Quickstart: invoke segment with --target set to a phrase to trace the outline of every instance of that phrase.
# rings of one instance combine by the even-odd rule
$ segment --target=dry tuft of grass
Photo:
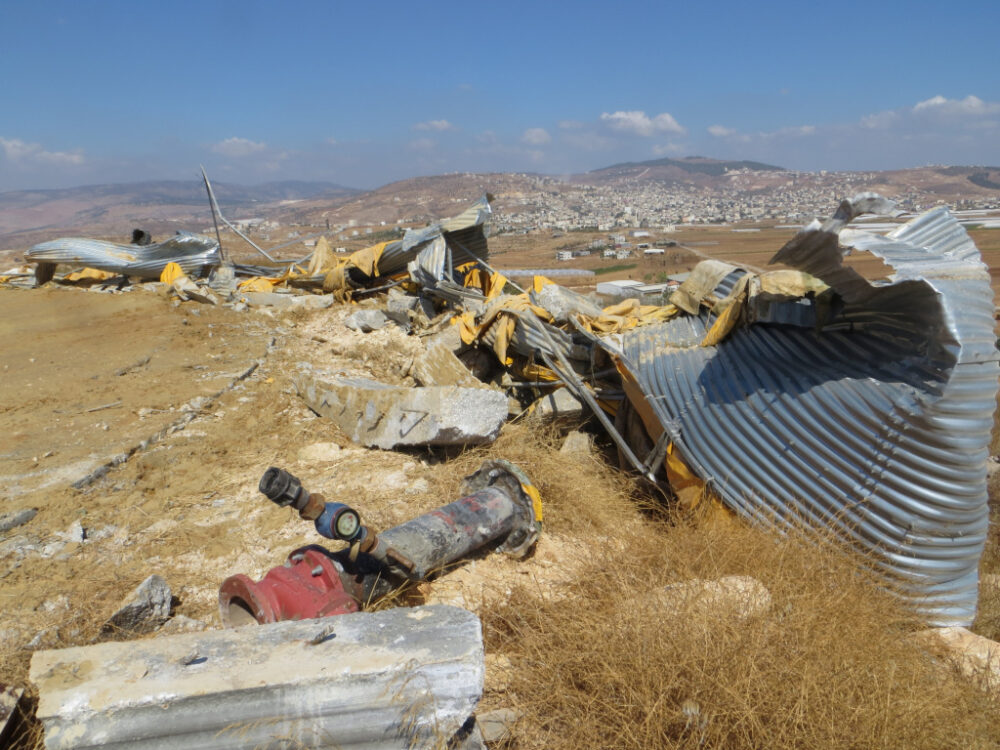
[[[507,693],[489,698],[522,712],[518,746],[539,748],[766,747],[986,748],[1000,744],[996,702],[920,650],[909,635],[918,627],[890,595],[866,578],[850,555],[792,538],[778,539],[745,527],[705,529],[679,525],[651,530],[631,541],[628,555],[606,554],[595,547],[592,568],[577,578],[559,597],[540,597],[528,587],[519,587],[500,607],[483,615],[488,651],[505,653],[514,665]],[[712,579],[733,574],[754,576],[770,590],[773,604],[767,613],[744,617],[733,611],[710,614],[697,606],[665,607],[660,593],[666,585],[693,578]]]
[[[911,634],[924,626],[901,607],[898,600],[865,573],[860,561],[835,543],[794,534],[781,537],[737,523],[700,526],[647,510],[654,503],[600,460],[563,456],[554,451],[558,435],[514,424],[495,446],[460,457],[471,464],[494,452],[520,464],[543,490],[547,530],[592,539],[591,561],[568,582],[544,591],[538,582],[515,584],[507,597],[482,615],[488,652],[509,658],[513,668],[505,671],[501,686],[488,677],[484,707],[511,707],[522,715],[514,736],[518,748],[793,747],[965,748],[994,747],[1000,742],[999,704],[918,646]],[[731,575],[751,576],[767,586],[773,603],[767,612],[748,615],[732,610],[711,613],[703,606],[665,604],[664,588],[690,579],[715,579]]]

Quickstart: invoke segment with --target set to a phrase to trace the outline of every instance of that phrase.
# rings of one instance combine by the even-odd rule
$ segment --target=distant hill
[[[71,229],[109,223],[124,230],[127,224],[139,222],[207,220],[209,213],[205,188],[200,180],[186,181],[153,181],[129,183],[93,185],[61,189],[0,192],[0,235],[36,231],[50,228]],[[250,186],[213,181],[213,188],[221,207],[230,211],[249,210],[286,201],[347,198],[357,193],[354,189],[327,182],[283,181]]]
[[[721,176],[731,171],[746,169],[757,171],[787,171],[785,168],[753,161],[727,161],[694,156],[681,159],[664,158],[639,162],[626,162],[595,170],[591,170],[588,174],[632,171],[653,168],[674,168],[686,173],[713,176]]]

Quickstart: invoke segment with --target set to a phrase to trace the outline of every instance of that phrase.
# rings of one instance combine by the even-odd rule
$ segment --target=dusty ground
[[[1,485],[4,494],[0,512],[37,508],[35,519],[0,536],[0,598],[4,681],[23,681],[33,638],[37,647],[86,642],[130,589],[153,572],[165,577],[178,600],[176,612],[217,627],[217,586],[237,571],[258,577],[298,546],[319,541],[314,531],[291,511],[273,506],[256,490],[259,477],[270,464],[289,468],[309,489],[351,502],[375,528],[386,528],[458,497],[459,480],[476,468],[483,457],[452,462],[434,452],[385,452],[354,447],[335,426],[311,412],[294,393],[289,377],[299,361],[308,360],[350,372],[403,383],[418,341],[393,328],[365,335],[347,330],[339,323],[349,310],[338,308],[293,317],[251,312],[241,313],[189,303],[175,308],[167,298],[142,290],[110,295],[74,289],[6,290],[0,289],[4,359]],[[493,555],[473,562],[420,592],[429,601],[449,601],[477,608],[483,599],[502,594],[504,578],[523,575],[514,561]],[[557,533],[544,537],[530,574],[544,580],[566,575],[576,542]],[[72,486],[117,457],[123,462],[77,489]],[[85,541],[71,541],[76,521],[84,528]],[[299,458],[304,448],[314,451],[308,459]]]

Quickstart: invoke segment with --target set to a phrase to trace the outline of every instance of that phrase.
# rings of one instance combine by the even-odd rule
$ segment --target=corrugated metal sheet
[[[200,273],[204,268],[218,265],[220,261],[219,245],[215,239],[193,233],[179,233],[163,242],[144,246],[122,244],[83,238],[62,238],[36,245],[26,252],[28,262],[69,263],[86,266],[114,273],[157,279],[166,265],[171,262],[177,262],[187,274]]]
[[[843,311],[821,332],[788,325],[753,325],[739,329],[716,347],[697,347],[709,319],[705,312],[627,333],[621,338],[624,364],[632,372],[681,455],[731,509],[750,519],[767,524],[794,517],[829,526],[867,552],[874,565],[935,625],[970,624],[976,612],[978,568],[987,530],[986,457],[1000,370],[993,327],[993,299],[987,272],[970,237],[945,210],[924,214],[884,237],[845,231],[843,241],[881,257],[896,271],[889,283],[871,284],[843,264],[838,232],[862,208],[874,204],[871,195],[845,203],[831,221],[799,234],[773,259],[817,275],[844,298]]]
[[[389,243],[383,251],[378,266],[380,275],[390,275],[404,270],[427,245],[439,237],[444,237],[454,266],[479,259],[486,260],[488,256],[488,246],[487,242],[489,223],[492,213],[487,197],[483,197],[457,216],[440,221],[425,228],[408,230],[402,239]]]

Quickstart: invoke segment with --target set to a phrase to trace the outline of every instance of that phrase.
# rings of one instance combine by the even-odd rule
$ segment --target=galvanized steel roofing
[[[29,262],[72,263],[110,272],[146,278],[158,278],[168,263],[176,261],[187,274],[199,273],[204,268],[218,265],[220,261],[219,245],[215,239],[192,233],[179,233],[162,242],[144,246],[121,244],[84,238],[62,238],[36,245],[26,252],[26,258]]]
[[[632,331],[621,337],[623,363],[633,374],[680,454],[731,509],[756,522],[779,524],[793,517],[826,525],[867,552],[874,564],[932,624],[970,624],[976,612],[978,568],[987,530],[986,459],[1000,370],[993,327],[993,300],[988,273],[966,231],[943,209],[926,213],[885,236],[841,230],[861,210],[886,209],[881,200],[867,194],[843,203],[834,219],[802,231],[772,259],[811,273],[830,285],[843,299],[843,310],[821,330],[791,325],[757,324],[739,328],[714,348],[697,345],[713,319],[707,312]],[[896,273],[887,283],[870,283],[841,262],[849,247],[868,251],[884,260]]]

